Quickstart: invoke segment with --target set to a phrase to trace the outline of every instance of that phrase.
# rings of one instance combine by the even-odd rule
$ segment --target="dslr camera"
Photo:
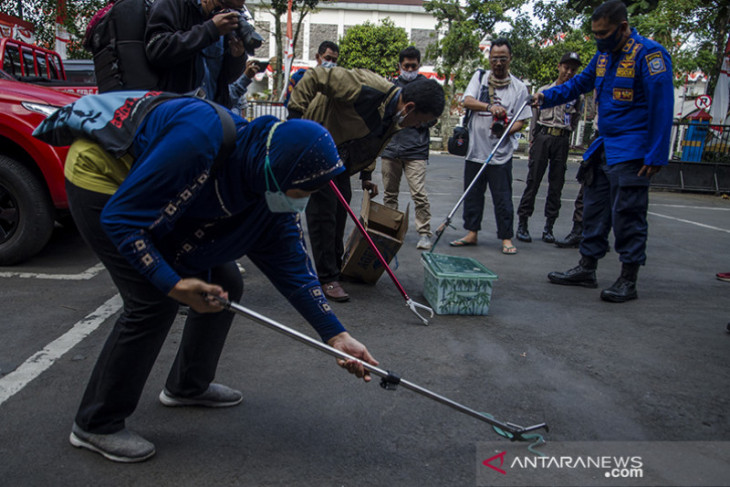
[[[506,114],[505,114],[500,117],[495,116],[491,129],[492,134],[497,138],[501,138],[505,131],[508,124],[509,124],[509,120]]]
[[[234,35],[242,41],[246,52],[249,56],[253,56],[255,50],[263,45],[263,39],[261,35],[257,33],[254,27],[250,22],[254,19],[244,4],[243,9],[221,9],[213,14],[231,12],[235,12],[239,14],[239,24],[235,30],[233,31]]]

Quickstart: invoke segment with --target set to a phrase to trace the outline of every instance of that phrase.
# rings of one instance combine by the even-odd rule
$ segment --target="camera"
[[[220,13],[235,12],[239,14],[239,24],[233,32],[236,37],[240,39],[243,43],[246,53],[250,56],[254,56],[254,50],[262,46],[264,40],[261,35],[257,33],[254,27],[250,22],[254,19],[244,4],[241,10],[228,8],[216,10],[212,13],[215,15]]]
[[[505,115],[498,117],[495,116],[491,129],[492,134],[497,138],[501,138],[503,135],[509,122],[509,118]]]
[[[234,34],[243,41],[244,49],[248,55],[254,55],[254,50],[262,46],[263,38],[256,32],[254,27],[241,15],[239,18],[239,26],[234,30]]]

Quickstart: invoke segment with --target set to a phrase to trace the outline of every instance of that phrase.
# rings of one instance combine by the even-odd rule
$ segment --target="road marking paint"
[[[21,390],[30,382],[50,367],[62,356],[93,332],[107,319],[122,307],[122,301],[120,295],[116,294],[94,311],[78,322],[67,332],[30,357],[14,371],[0,378],[0,405]]]
[[[730,233],[730,230],[725,229],[709,225],[708,225],[693,221],[670,216],[666,215],[659,214],[654,212],[648,212],[648,214],[654,216],[668,219],[680,222],[695,225],[704,228],[723,232]]]
[[[104,269],[103,263],[99,263],[78,274],[54,274],[40,273],[18,272],[0,272],[0,278],[9,278],[13,277],[55,280],[88,280],[94,277]]]

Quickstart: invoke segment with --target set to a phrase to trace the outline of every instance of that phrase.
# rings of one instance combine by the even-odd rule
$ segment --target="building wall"
[[[320,43],[325,40],[337,42],[342,38],[349,27],[362,24],[368,21],[373,24],[379,24],[384,18],[390,18],[396,26],[404,28],[410,41],[425,55],[426,47],[434,39],[430,36],[435,32],[435,19],[424,10],[420,0],[396,0],[388,2],[366,2],[344,1],[320,3],[318,12],[308,14],[305,18],[295,50],[294,66],[314,66],[317,49]],[[245,3],[254,16],[257,29],[261,33],[264,22],[269,30],[273,30],[273,20],[271,14],[262,9],[260,0],[250,0]],[[256,58],[269,58],[275,55],[276,48],[273,31],[262,47],[256,51]],[[431,71],[433,61],[423,58],[423,71]],[[281,18],[283,29],[286,23],[286,14]],[[297,23],[297,13],[293,12],[293,21]]]

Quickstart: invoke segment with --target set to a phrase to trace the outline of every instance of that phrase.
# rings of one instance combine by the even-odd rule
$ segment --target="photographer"
[[[514,113],[528,96],[527,88],[519,79],[510,74],[509,68],[512,56],[511,45],[507,39],[500,38],[492,41],[490,51],[490,71],[475,73],[465,91],[463,101],[464,107],[474,112],[468,127],[470,136],[464,171],[464,189],[469,186],[494,148],[510,121],[517,117],[509,135],[521,130],[525,120],[531,116],[530,110]],[[517,141],[509,136],[496,152],[475,186],[467,195],[464,201],[463,220],[467,235],[449,244],[454,247],[477,245],[477,234],[481,227],[487,184],[493,199],[498,238],[502,241],[502,253],[511,255],[517,252],[512,242],[514,215],[512,196],[512,156]]]
[[[158,71],[160,78],[158,89],[178,93],[186,93],[201,87],[205,90],[208,98],[226,106],[232,106],[228,86],[240,77],[244,70],[246,59],[246,50],[253,52],[234,32],[239,29],[241,15],[239,11],[244,7],[245,0],[156,0],[150,10],[145,37],[147,57]]]

